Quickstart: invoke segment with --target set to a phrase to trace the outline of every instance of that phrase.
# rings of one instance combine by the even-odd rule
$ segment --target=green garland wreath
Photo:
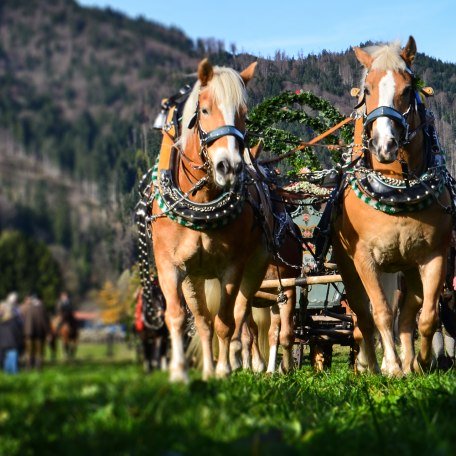
[[[261,137],[264,142],[264,148],[273,155],[281,156],[299,145],[304,140],[297,135],[276,125],[291,124],[296,129],[296,124],[306,126],[306,132],[312,137],[324,132],[345,118],[342,114],[327,101],[309,92],[302,91],[296,92],[285,91],[277,96],[266,99],[250,111],[247,124],[248,130],[251,135],[249,141],[252,146]],[[306,167],[312,170],[321,169],[321,164],[315,148],[306,148],[287,159],[294,173],[298,172],[301,168]],[[340,140],[345,144],[351,143],[353,136],[353,124],[347,124],[339,130],[339,136],[331,135],[324,139],[324,144],[339,144]],[[332,150],[331,157],[334,162],[340,162],[340,150]],[[304,106],[313,109],[317,114],[312,116],[303,111]]]

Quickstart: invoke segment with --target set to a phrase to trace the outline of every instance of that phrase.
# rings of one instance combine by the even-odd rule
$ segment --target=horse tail
[[[269,356],[269,340],[268,333],[270,326],[271,322],[270,307],[260,308],[252,307],[252,317],[258,328],[258,344],[260,352],[264,360],[267,360]]]
[[[205,280],[205,294],[207,307],[212,317],[212,322],[219,311],[221,295],[221,290],[220,283],[218,279]],[[188,345],[186,352],[187,359],[195,368],[201,369],[202,367],[203,358],[201,342],[198,333],[195,333]],[[214,356],[218,356],[218,340],[214,331],[212,346],[213,345]]]

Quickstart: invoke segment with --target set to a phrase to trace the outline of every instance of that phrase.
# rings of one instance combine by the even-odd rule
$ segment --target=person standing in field
[[[16,293],[10,293],[5,302],[2,303],[0,307],[0,359],[1,359],[4,372],[10,374],[16,374],[19,369],[19,355],[23,342],[23,333],[22,322],[17,308],[18,298]]]

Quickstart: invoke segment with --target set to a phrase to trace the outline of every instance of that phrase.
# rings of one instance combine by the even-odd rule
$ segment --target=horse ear
[[[402,50],[401,55],[405,62],[408,66],[411,66],[415,58],[416,52],[417,52],[417,48],[415,40],[412,35],[410,36],[406,45]]]
[[[212,78],[214,74],[213,68],[211,64],[208,60],[209,59],[205,58],[199,63],[198,70],[198,77],[200,81],[202,86],[206,86],[208,83]]]
[[[260,140],[256,145],[252,147],[250,151],[252,156],[256,159],[259,157],[263,149],[263,140]]]
[[[253,62],[245,69],[240,73],[240,75],[243,80],[245,85],[253,78],[257,65],[258,62]]]
[[[353,49],[358,60],[365,68],[370,69],[373,59],[371,55],[360,47],[354,47]]]

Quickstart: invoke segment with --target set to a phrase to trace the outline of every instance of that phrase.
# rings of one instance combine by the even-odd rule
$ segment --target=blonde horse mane
[[[362,49],[371,55],[373,59],[370,70],[387,71],[389,70],[394,71],[406,70],[406,64],[401,55],[401,44],[399,40],[389,43],[369,46]],[[362,73],[360,85],[361,93],[363,93],[366,76],[369,70],[365,67]],[[365,111],[365,105],[364,104],[358,111]]]
[[[214,75],[208,85],[208,87],[217,104],[228,106],[234,106],[235,112],[247,105],[247,94],[244,83],[239,73],[232,69],[227,67],[213,66]],[[202,83],[198,80],[195,84],[184,107],[182,122],[182,134],[179,142],[182,148],[185,148],[186,142],[192,130],[187,127],[195,112]]]

